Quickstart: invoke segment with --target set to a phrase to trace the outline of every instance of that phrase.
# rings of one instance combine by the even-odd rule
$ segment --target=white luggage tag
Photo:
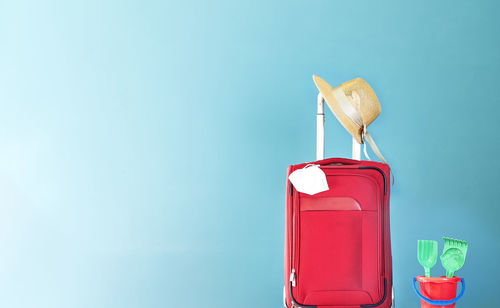
[[[294,186],[297,191],[311,195],[317,194],[317,193],[329,190],[328,184],[327,182],[325,173],[319,167],[319,165],[309,164],[304,167],[304,168],[296,170],[289,175],[289,179]]]

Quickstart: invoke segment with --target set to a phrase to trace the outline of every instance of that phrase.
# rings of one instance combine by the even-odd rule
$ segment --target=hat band
[[[334,97],[338,103],[339,106],[347,117],[355,124],[360,128],[362,128],[364,124],[360,114],[359,113],[351,103],[340,86],[337,86],[332,89],[332,93]]]
[[[339,85],[332,89],[332,93],[337,102],[339,106],[347,117],[356,125],[361,129],[362,129],[361,134],[362,140],[364,144],[364,153],[367,158],[371,160],[366,150],[366,143],[368,143],[374,152],[381,161],[388,165],[388,163],[382,154],[367,130],[367,127],[364,122],[360,114],[352,104]],[[358,99],[358,108],[361,109],[361,103]],[[393,182],[394,184],[394,176],[392,172],[391,173]]]

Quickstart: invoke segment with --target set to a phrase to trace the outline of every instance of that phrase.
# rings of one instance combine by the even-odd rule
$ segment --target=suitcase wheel
[[[285,285],[283,288],[283,306],[284,308],[288,308],[286,304],[286,296]]]
[[[390,307],[395,308],[395,294],[394,287],[392,287],[392,306]]]

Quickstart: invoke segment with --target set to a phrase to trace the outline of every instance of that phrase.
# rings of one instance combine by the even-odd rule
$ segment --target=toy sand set
[[[415,292],[421,298],[421,308],[442,307],[455,307],[455,303],[463,296],[465,289],[464,279],[453,275],[462,268],[465,262],[468,246],[467,242],[460,240],[444,237],[444,247],[440,259],[443,267],[446,271],[446,275],[439,277],[431,277],[431,268],[436,264],[438,255],[438,242],[431,240],[418,240],[418,260],[424,269],[426,275],[413,278],[413,284]],[[459,281],[462,285],[460,294],[456,294]],[[420,292],[417,287],[416,282],[418,281],[420,285]]]

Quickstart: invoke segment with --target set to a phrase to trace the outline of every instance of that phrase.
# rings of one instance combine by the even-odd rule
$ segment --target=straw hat
[[[313,74],[313,79],[319,91],[326,101],[329,107],[339,121],[350,134],[356,139],[358,143],[363,144],[363,131],[377,118],[381,111],[381,106],[375,93],[368,83],[362,79],[358,78],[345,82],[338,86],[333,87],[321,78]]]

